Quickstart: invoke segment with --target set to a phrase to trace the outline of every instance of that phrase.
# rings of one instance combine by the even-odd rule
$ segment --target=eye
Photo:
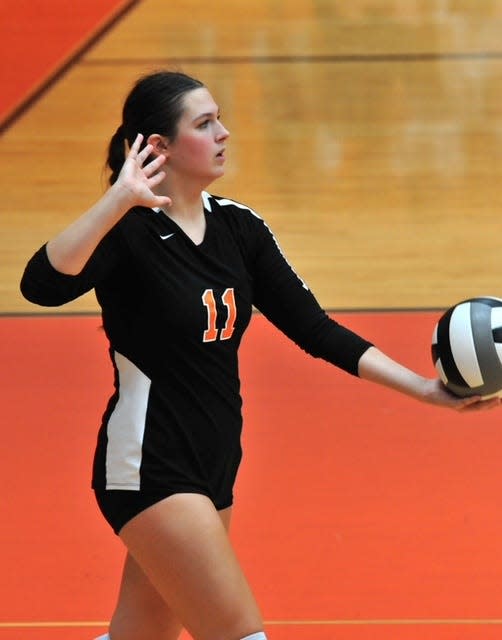
[[[216,115],[209,114],[201,120],[199,124],[195,125],[198,129],[202,129],[206,128],[214,121],[219,121],[220,119],[220,115],[219,111]]]

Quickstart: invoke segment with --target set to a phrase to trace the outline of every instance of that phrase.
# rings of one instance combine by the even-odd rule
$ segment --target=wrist
[[[361,378],[377,383],[425,402],[430,392],[429,380],[395,361],[374,347],[370,347],[362,356],[359,362],[359,374]]]
[[[137,204],[135,194],[128,188],[118,181],[111,185],[107,192],[103,196],[109,200],[113,207],[115,209],[123,214]]]

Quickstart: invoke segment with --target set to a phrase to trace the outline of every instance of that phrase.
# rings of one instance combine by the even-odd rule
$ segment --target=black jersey
[[[137,206],[126,214],[103,239],[79,276],[63,275],[51,266],[44,246],[29,261],[21,283],[22,292],[30,301],[46,305],[61,305],[93,288],[102,309],[103,325],[110,344],[110,354],[115,373],[115,389],[104,414],[94,463],[93,486],[98,489],[152,490],[166,488],[183,491],[188,486],[224,503],[228,499],[241,457],[240,438],[242,423],[237,351],[254,306],[304,350],[314,356],[323,358],[357,376],[358,360],[371,344],[329,318],[285,259],[265,222],[253,211],[237,202],[203,193],[206,230],[202,243],[197,245],[163,212]]]

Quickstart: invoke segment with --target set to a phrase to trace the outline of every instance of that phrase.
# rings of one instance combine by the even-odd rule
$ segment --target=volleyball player
[[[352,374],[432,404],[456,409],[489,408],[500,402],[455,398],[435,379],[426,379],[395,362],[365,340],[329,318],[283,256],[267,224],[249,208],[229,199],[211,195],[204,190],[224,173],[228,132],[220,120],[218,106],[204,84],[181,73],[158,72],[138,80],[124,103],[122,123],[109,144],[110,187],[95,205],[35,253],[27,266],[20,286],[27,299],[42,305],[61,305],[94,288],[99,302],[115,375],[115,389],[103,416],[94,460],[93,486],[100,509],[127,549],[120,593],[107,638],[114,640],[175,640],[184,626],[195,640],[265,640],[262,617],[227,537],[233,498],[232,491],[241,456],[241,407],[237,360],[238,345],[251,316],[252,304],[310,355],[323,358]]]

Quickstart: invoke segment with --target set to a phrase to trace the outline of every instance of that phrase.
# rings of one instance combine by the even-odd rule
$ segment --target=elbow
[[[27,301],[40,306],[54,307],[63,305],[66,300],[61,300],[59,296],[45,290],[25,276],[24,275],[20,283],[20,291],[22,295]]]
[[[34,303],[38,303],[38,297],[36,294],[36,289],[32,285],[28,277],[27,279],[26,272],[22,278],[20,284],[20,291],[23,297],[30,302]]]

